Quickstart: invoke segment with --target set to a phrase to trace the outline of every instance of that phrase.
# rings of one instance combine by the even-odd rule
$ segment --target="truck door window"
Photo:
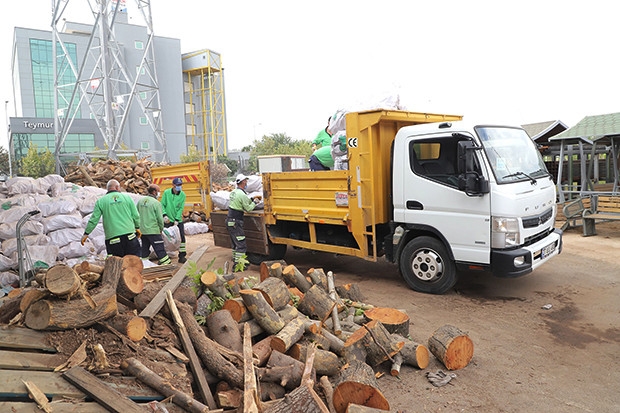
[[[458,187],[458,179],[456,166],[457,162],[457,144],[458,140],[451,137],[435,138],[431,140],[410,142],[410,167],[414,173],[453,187]]]

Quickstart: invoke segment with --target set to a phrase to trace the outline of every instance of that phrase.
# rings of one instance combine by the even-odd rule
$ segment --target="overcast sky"
[[[354,110],[372,106],[382,99],[398,96],[402,105],[412,111],[461,114],[468,118],[518,125],[559,119],[571,127],[585,116],[620,112],[620,78],[617,65],[618,13],[613,1],[525,0],[514,2],[472,0],[468,1],[416,0],[316,0],[309,2],[265,0],[261,1],[231,0],[151,0],[155,35],[181,39],[182,53],[206,49],[220,53],[225,71],[225,93],[229,149],[240,148],[265,134],[284,133],[296,139],[313,139],[331,114],[339,108]],[[52,0],[24,0],[0,3],[0,99],[10,101],[8,115],[13,116],[13,93],[11,85],[11,50],[14,26],[50,30]],[[69,0],[65,18],[91,24],[93,19],[83,13],[85,0]],[[126,0],[130,16],[136,16],[135,0]],[[0,145],[6,146],[6,134],[0,134]]]

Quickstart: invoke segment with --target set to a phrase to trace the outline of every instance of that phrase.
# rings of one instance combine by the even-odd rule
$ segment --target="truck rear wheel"
[[[400,261],[400,269],[404,279],[413,290],[425,293],[438,294],[443,294],[452,288],[455,284],[457,280],[457,276],[455,266],[442,242],[433,237],[421,236],[410,241],[404,248],[401,254]]]
[[[269,254],[267,255],[252,253],[247,252],[247,258],[250,263],[254,265],[260,265],[264,261],[276,260],[280,260],[284,258],[287,248],[287,244],[274,244],[269,241]]]

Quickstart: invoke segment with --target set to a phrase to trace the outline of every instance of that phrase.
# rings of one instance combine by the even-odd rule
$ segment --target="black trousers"
[[[225,223],[231,240],[232,250],[232,256],[235,267],[238,264],[241,257],[246,254],[247,250],[246,238],[245,233],[243,227],[243,219],[239,219],[227,217]]]
[[[134,232],[129,234],[125,234],[118,237],[113,238],[105,240],[106,250],[108,255],[123,257],[126,255],[135,255],[139,257],[141,252],[141,248],[140,243],[136,234]]]
[[[150,247],[152,246],[155,253],[159,261],[159,264],[170,264],[171,261],[167,254],[165,250],[163,237],[159,234],[149,234],[147,235],[143,234],[141,238],[142,244],[142,252],[141,257],[146,260],[150,254]]]

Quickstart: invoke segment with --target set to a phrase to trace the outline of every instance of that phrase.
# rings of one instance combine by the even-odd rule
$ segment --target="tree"
[[[218,155],[217,158],[217,163],[221,163],[226,165],[231,172],[230,173],[231,175],[237,172],[239,168],[239,162],[235,160],[229,158],[225,155]]]
[[[9,166],[9,154],[7,149],[3,147],[0,147],[0,175],[9,175],[11,169]],[[14,159],[11,159],[12,166],[12,170],[15,171],[15,164]]]
[[[258,172],[258,166],[257,157],[264,155],[303,155],[308,157],[312,152],[311,145],[311,141],[307,140],[295,140],[283,133],[276,133],[278,134],[265,135],[259,140],[254,140],[250,152],[250,157],[249,161],[248,172]]]
[[[203,155],[199,152],[198,147],[194,145],[189,145],[187,154],[182,154],[180,155],[180,159],[181,163],[189,163],[198,162],[204,159]]]
[[[56,164],[54,155],[47,149],[38,152],[36,144],[31,143],[26,156],[22,158],[21,162],[20,171],[21,175],[36,178],[42,177],[54,173]]]

